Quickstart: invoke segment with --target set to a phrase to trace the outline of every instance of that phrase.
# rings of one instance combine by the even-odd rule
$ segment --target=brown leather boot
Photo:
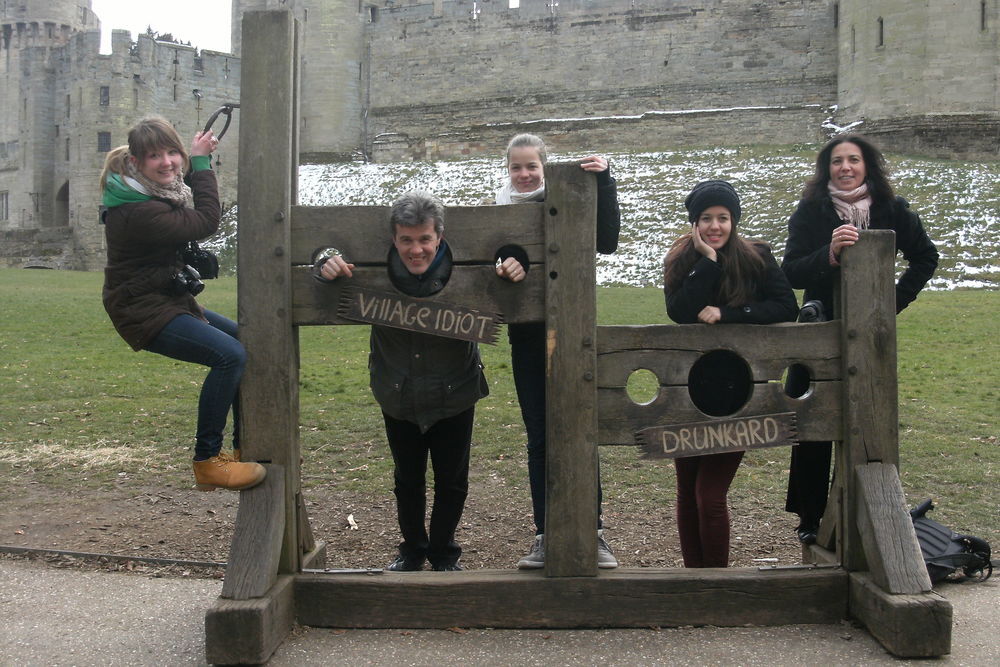
[[[250,488],[261,482],[266,475],[266,469],[257,462],[242,462],[234,461],[232,457],[222,451],[219,454],[204,461],[194,461],[193,467],[198,489],[202,491],[212,491],[218,488],[237,490]]]

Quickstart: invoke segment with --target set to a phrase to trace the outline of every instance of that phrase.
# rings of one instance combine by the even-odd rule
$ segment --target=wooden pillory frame
[[[456,264],[449,285],[433,298],[502,313],[507,323],[546,320],[548,335],[548,512],[544,571],[386,572],[376,576],[324,573],[325,545],[313,539],[301,494],[298,406],[298,326],[352,323],[336,313],[341,290],[348,283],[392,292],[385,268],[388,240],[386,207],[297,207],[298,27],[288,11],[253,11],[243,18],[243,39],[239,187],[239,322],[249,361],[241,389],[244,458],[264,462],[269,474],[262,485],[242,493],[222,595],[206,616],[207,659],[215,664],[266,662],[295,622],[314,626],[364,628],[406,627],[583,628],[707,625],[724,626],[833,623],[849,617],[860,620],[896,656],[936,657],[950,651],[951,606],[932,590],[906,509],[898,474],[897,390],[893,274],[894,246],[892,232],[868,232],[842,256],[841,319],[823,324],[733,325],[596,326],[595,253],[596,187],[593,176],[570,164],[546,167],[547,200],[539,204],[448,208],[445,225]],[[835,479],[819,545],[803,552],[808,565],[772,568],[596,570],[597,445],[635,445],[635,433],[645,427],[712,421],[693,406],[686,387],[689,369],[700,356],[725,349],[746,360],[753,382],[750,400],[734,417],[794,412],[800,440],[838,440]],[[358,265],[354,278],[323,286],[312,279],[309,265],[316,248],[336,247]],[[523,246],[533,266],[525,282],[514,284],[496,278],[493,265],[494,250],[511,242]],[[639,406],[627,396],[626,381],[637,368],[653,371],[660,382],[656,399]],[[810,369],[811,390],[799,398],[788,397],[776,379],[793,363]]]

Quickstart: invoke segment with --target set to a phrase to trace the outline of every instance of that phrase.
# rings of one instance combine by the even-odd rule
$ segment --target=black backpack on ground
[[[918,542],[932,583],[937,583],[947,578],[960,569],[965,578],[977,578],[982,582],[992,575],[991,550],[989,544],[980,538],[967,535],[961,535],[925,516],[928,511],[934,508],[933,501],[929,499],[910,511]]]

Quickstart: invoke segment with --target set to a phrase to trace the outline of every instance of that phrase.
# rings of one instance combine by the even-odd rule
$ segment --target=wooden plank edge
[[[900,658],[927,658],[943,656],[951,652],[951,642],[953,613],[951,603],[934,591],[917,594],[890,594],[879,588],[868,573],[853,572],[849,578],[849,610],[851,617],[862,623],[887,651]]]
[[[230,665],[235,664],[261,664],[266,662],[290,632],[295,621],[294,576],[282,574],[264,597],[248,600],[230,600],[219,598],[206,613],[205,623],[206,641],[206,661],[210,664]]]
[[[438,628],[461,627],[504,628],[626,628],[707,625],[724,627],[838,623],[848,617],[848,573],[837,568],[761,571],[753,569],[719,569],[697,570],[629,570],[599,573],[597,577],[545,577],[542,572],[504,571],[469,571],[443,574],[434,572],[330,575],[313,573],[296,575],[297,621],[306,626],[349,628]]]
[[[302,558],[302,569],[322,569],[326,567],[326,557],[327,541],[316,541],[313,549],[305,553]]]

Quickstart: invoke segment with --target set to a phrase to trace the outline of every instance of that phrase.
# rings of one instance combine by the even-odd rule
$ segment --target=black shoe
[[[407,571],[418,571],[423,569],[424,557],[411,557],[399,556],[385,568],[388,571],[398,572]]]
[[[462,571],[463,569],[461,565],[457,562],[453,563],[445,564],[437,564],[432,567],[433,571]]]
[[[816,543],[817,539],[818,526],[810,525],[808,526],[799,526],[796,530],[799,541],[804,545],[811,545]]]

